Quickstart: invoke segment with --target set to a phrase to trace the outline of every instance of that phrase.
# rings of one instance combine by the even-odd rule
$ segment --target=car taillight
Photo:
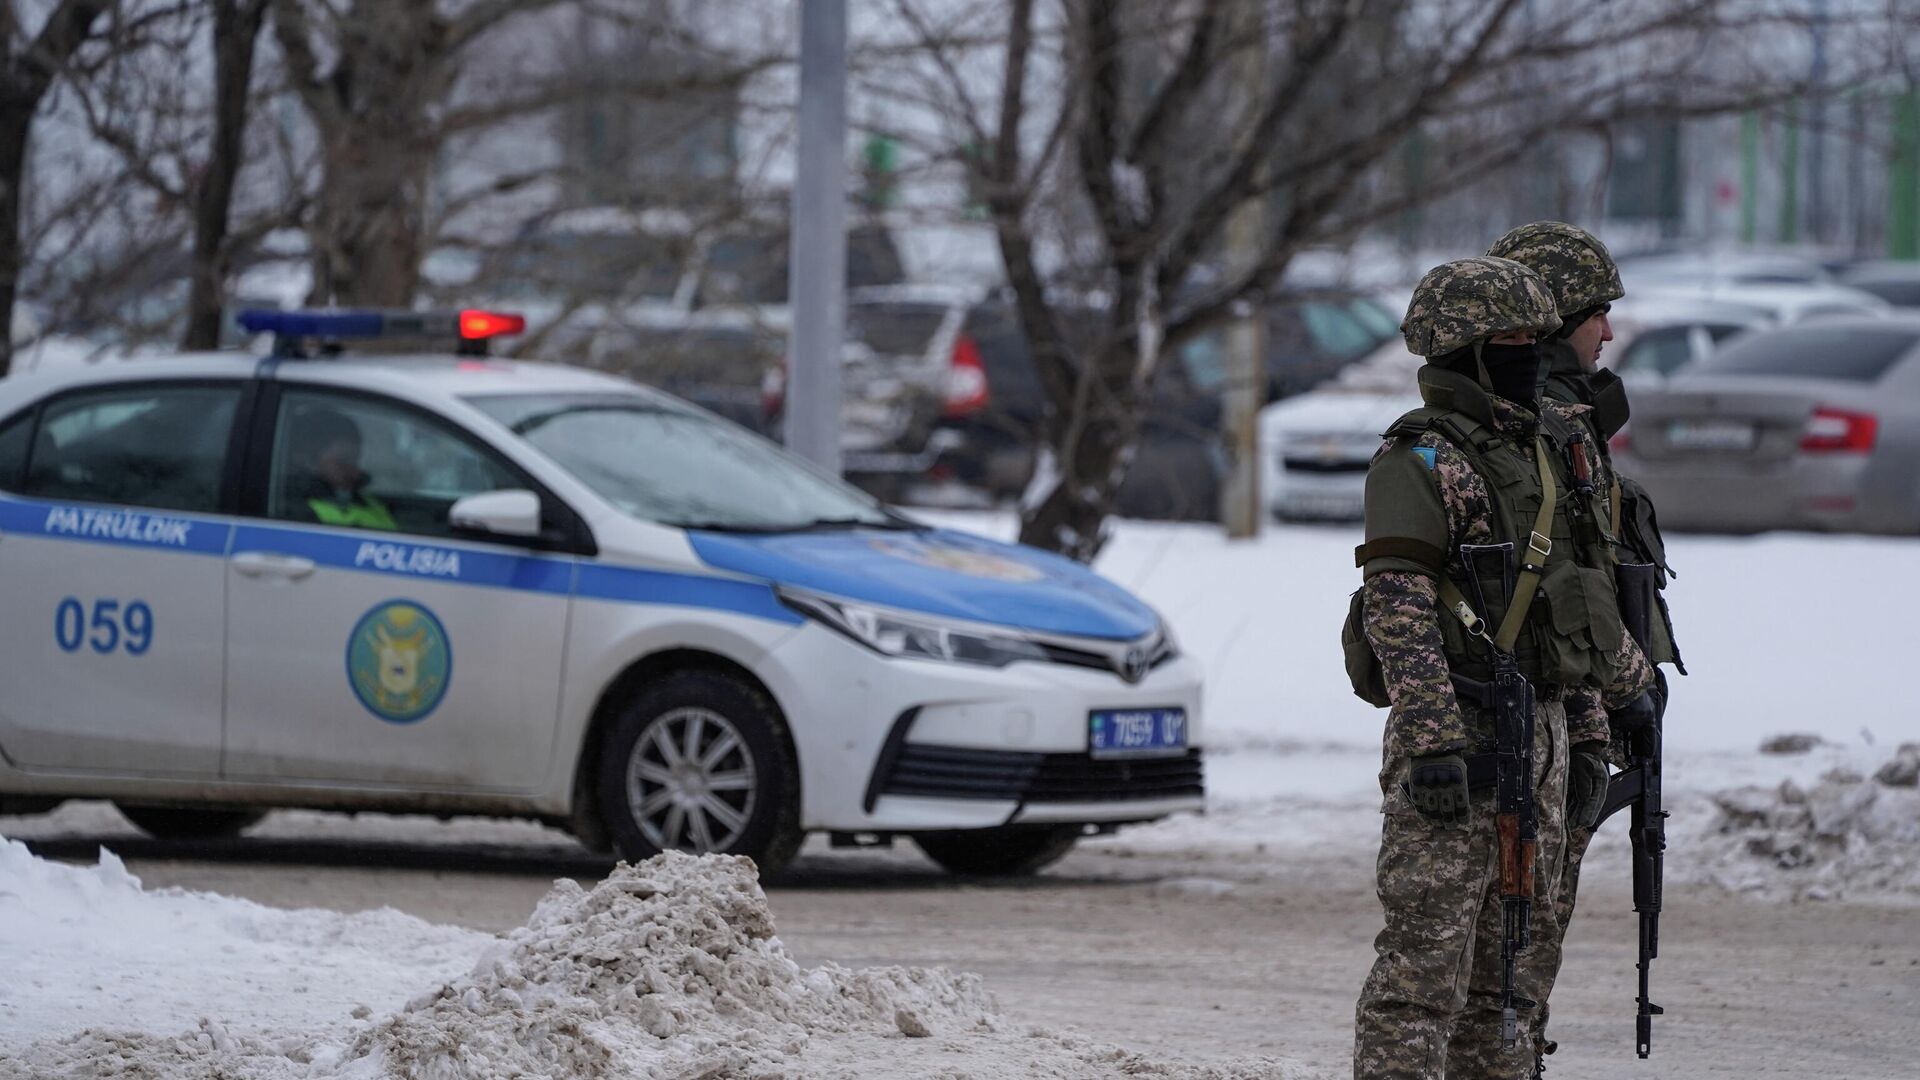
[[[787,379],[787,362],[784,358],[777,367],[771,368],[762,376],[761,394],[763,417],[770,420],[780,415],[784,406],[784,397]]]
[[[1623,428],[1609,439],[1609,452],[1614,453],[1630,452],[1632,445],[1632,441],[1629,429]]]
[[[982,410],[989,403],[989,383],[977,346],[969,336],[962,334],[955,339],[949,366],[945,374],[945,418],[960,419]]]
[[[1867,453],[1873,449],[1877,437],[1878,421],[1874,415],[1824,406],[1815,408],[1804,429],[1800,447],[1803,451]]]

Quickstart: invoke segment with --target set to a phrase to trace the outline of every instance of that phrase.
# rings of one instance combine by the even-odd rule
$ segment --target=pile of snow
[[[178,889],[145,890],[116,855],[103,851],[97,866],[77,867],[34,857],[23,844],[9,840],[0,847],[0,951],[6,976],[0,979],[0,1048],[30,1039],[62,1036],[105,1023],[138,1030],[173,1031],[208,1015],[249,1031],[288,1031],[347,1019],[355,1008],[390,1010],[403,1005],[426,981],[448,979],[471,967],[475,954],[496,940],[493,935],[431,923],[388,909],[351,914],[270,908],[245,900]]]
[[[1827,899],[1874,897],[1920,899],[1920,767],[1920,744],[1909,743],[1871,774],[1842,765],[1829,770],[1811,787],[1786,779],[1773,786],[1750,785],[1719,792],[1710,797],[1717,813],[1709,835],[1718,840],[1702,850],[1704,877],[1730,889],[1774,898]]]
[[[363,916],[274,911],[226,898],[171,890],[146,894],[110,854],[93,870],[44,863],[9,842],[0,922],[27,928],[67,924],[62,980],[8,977],[14,994],[48,993],[92,1004],[91,1027],[49,1039],[56,1026],[9,1016],[0,1047],[0,1075],[25,1080],[68,1080],[123,1075],[150,1080],[377,1080],[505,1080],[518,1077],[657,1078],[859,1076],[1155,1076],[1188,1080],[1302,1077],[1299,1067],[1271,1060],[1222,1066],[1176,1066],[1045,1030],[1009,1030],[978,976],[924,968],[802,968],[785,953],[750,859],[671,853],[614,871],[591,889],[561,879],[523,927],[500,939],[416,922],[397,935],[392,912]],[[384,1001],[390,994],[363,979],[363,970],[405,968],[408,934],[466,945],[469,971],[452,979],[419,962],[415,984],[430,987],[383,1015],[364,1003],[341,1011],[336,1000],[294,1016],[311,998],[263,986],[254,1004],[194,992],[193,975],[212,979],[230,962],[246,968],[283,932],[285,973],[324,997]],[[112,934],[120,921],[151,940],[145,966],[160,981],[105,989],[99,971],[113,949],[90,944],[81,933]],[[161,953],[176,957],[187,981],[171,983],[155,963]],[[121,1001],[147,1005],[145,1013],[122,1010]],[[68,904],[64,919],[47,910],[48,904]]]

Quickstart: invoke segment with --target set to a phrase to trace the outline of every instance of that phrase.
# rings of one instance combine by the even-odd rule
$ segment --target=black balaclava
[[[1440,358],[1441,365],[1464,375],[1478,383],[1490,382],[1492,394],[1531,411],[1537,411],[1542,357],[1535,344],[1511,345],[1489,343],[1464,348]]]
[[[1539,350],[1535,344],[1507,345],[1489,343],[1481,347],[1481,360],[1493,385],[1493,392],[1498,396],[1532,411],[1537,411],[1541,362]]]

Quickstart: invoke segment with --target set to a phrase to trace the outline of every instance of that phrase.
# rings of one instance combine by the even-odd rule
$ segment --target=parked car
[[[473,344],[516,320],[487,313],[272,312],[247,315],[249,330],[278,336],[272,359],[241,352],[176,356],[11,377],[0,383],[0,591],[10,618],[0,625],[0,813],[34,812],[69,798],[112,798],[139,827],[170,838],[232,835],[275,807],[538,817],[635,860],[666,849],[744,853],[777,867],[810,831],[914,840],[938,863],[966,873],[1025,873],[1062,856],[1080,835],[1202,807],[1200,675],[1149,606],[1071,559],[914,523],[736,426],[630,381],[568,367],[482,358]],[[306,361],[308,341],[364,339],[377,351]],[[382,341],[445,334],[444,349],[411,356],[379,353]]]
[[[1887,260],[1855,264],[1842,271],[1838,279],[1846,285],[1874,294],[1898,308],[1920,308],[1920,262]]]
[[[1269,405],[1261,415],[1262,492],[1269,511],[1281,520],[1357,520],[1362,516],[1365,475],[1382,433],[1397,417],[1421,404],[1414,381],[1423,359],[1410,354],[1398,340],[1384,345],[1319,389]],[[1611,316],[1615,339],[1604,347],[1600,360],[1635,385],[1636,410],[1640,387],[1659,384],[1676,366],[1709,355],[1719,344],[1745,332],[1771,325],[1771,320],[1745,306],[1710,301],[1653,299],[1617,301]]]
[[[1802,284],[1758,284],[1675,282],[1643,283],[1633,277],[1625,280],[1630,300],[1644,301],[1709,303],[1742,307],[1779,325],[1789,325],[1810,317],[1833,315],[1874,315],[1891,311],[1891,305],[1879,297],[1859,289],[1832,283]]]
[[[1046,402],[1039,375],[1013,308],[1000,293],[963,288],[900,286],[851,293],[842,380],[843,468],[849,479],[885,500],[912,501],[930,484],[958,483],[999,502],[1014,499],[1027,487]],[[1137,454],[1117,500],[1119,513],[1130,517],[1214,520],[1224,456],[1218,444],[1220,365],[1204,341],[1182,351],[1157,380]],[[770,429],[781,421],[785,398],[785,372],[771,375],[766,392]],[[1087,340],[1097,332],[1097,314],[1086,309],[1078,320],[1068,308],[1069,332]]]
[[[1704,358],[1722,343],[1742,333],[1775,325],[1772,318],[1745,304],[1668,296],[1657,293],[1650,299],[1629,298],[1614,302],[1610,318],[1614,339],[1603,346],[1600,363],[1621,376],[1632,388],[1657,384],[1685,364]]]
[[[1400,390],[1385,393],[1370,389],[1329,386],[1268,405],[1261,414],[1260,433],[1263,499],[1271,515],[1282,520],[1354,521],[1362,518],[1366,472],[1382,441],[1381,435],[1397,418],[1422,404],[1410,378]]]
[[[1761,252],[1730,251],[1726,252],[1673,252],[1621,257],[1617,263],[1630,297],[1656,283],[1685,283],[1727,285],[1811,285],[1832,281],[1831,273],[1818,261],[1796,255]]]
[[[928,480],[958,482],[1001,501],[1017,496],[1026,486],[1045,402],[1039,378],[1015,312],[1003,292],[968,288],[899,286],[856,291],[850,298],[843,415],[844,461],[849,477],[885,498],[902,499]],[[1141,441],[1118,499],[1119,512],[1132,517],[1215,520],[1226,458],[1219,441],[1220,393],[1226,379],[1226,331],[1220,327],[1181,346],[1157,376]],[[1370,296],[1325,289],[1290,293],[1267,307],[1268,399],[1297,394],[1318,385],[1398,333],[1398,317]],[[1090,341],[1100,333],[1101,316],[1090,308],[1077,316],[1068,308],[1069,336]],[[775,377],[768,388],[770,410],[783,406],[784,377]]]
[[[646,384],[704,408],[748,429],[758,431],[764,429],[763,384],[768,372],[778,369],[786,350],[786,334],[748,320],[701,318],[699,312],[689,319],[607,327],[593,337],[585,354],[577,357],[542,352],[550,358],[579,364]]]
[[[1634,395],[1634,421],[1614,442],[1618,468],[1646,485],[1667,528],[1744,532],[1783,528],[1920,533],[1920,346],[1920,314],[1887,317],[1826,318],[1743,336],[1674,374],[1663,388]]]

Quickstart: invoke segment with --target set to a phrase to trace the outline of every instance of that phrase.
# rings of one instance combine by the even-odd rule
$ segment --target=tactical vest
[[[1573,426],[1548,413],[1538,428],[1557,493],[1548,536],[1534,535],[1544,493],[1535,446],[1514,443],[1494,427],[1491,401],[1475,381],[1430,365],[1419,373],[1424,406],[1401,417],[1385,434],[1396,452],[1410,452],[1415,441],[1428,431],[1437,432],[1462,454],[1489,491],[1493,544],[1512,542],[1515,554],[1503,580],[1498,569],[1489,569],[1477,583],[1468,580],[1458,551],[1446,551],[1443,571],[1465,597],[1526,599],[1513,593],[1527,549],[1545,549],[1536,590],[1527,606],[1513,650],[1521,672],[1536,684],[1606,686],[1618,675],[1615,659],[1625,633],[1615,598],[1612,544],[1605,529],[1601,493],[1579,490],[1566,454]],[[1451,674],[1481,681],[1491,678],[1492,647],[1449,610],[1439,614],[1438,622]],[[1348,667],[1357,694],[1372,701],[1372,672],[1358,671],[1350,650]],[[1500,627],[1507,615],[1506,604],[1488,600],[1489,610],[1474,612],[1490,627]],[[1381,539],[1362,547],[1362,556]]]
[[[1673,663],[1684,675],[1685,669],[1674,636],[1664,590],[1673,572],[1666,562],[1665,549],[1652,502],[1642,486],[1615,471],[1604,439],[1624,426],[1628,413],[1627,402],[1617,376],[1605,371],[1586,373],[1565,342],[1555,342],[1548,355],[1547,374],[1541,386],[1542,397],[1572,404],[1584,404],[1596,410],[1587,416],[1589,430],[1608,475],[1607,508],[1610,534],[1618,548],[1615,556],[1620,563],[1649,563],[1658,568],[1657,579],[1661,593],[1656,595],[1658,619],[1653,620],[1650,639],[1642,647],[1651,663]]]

